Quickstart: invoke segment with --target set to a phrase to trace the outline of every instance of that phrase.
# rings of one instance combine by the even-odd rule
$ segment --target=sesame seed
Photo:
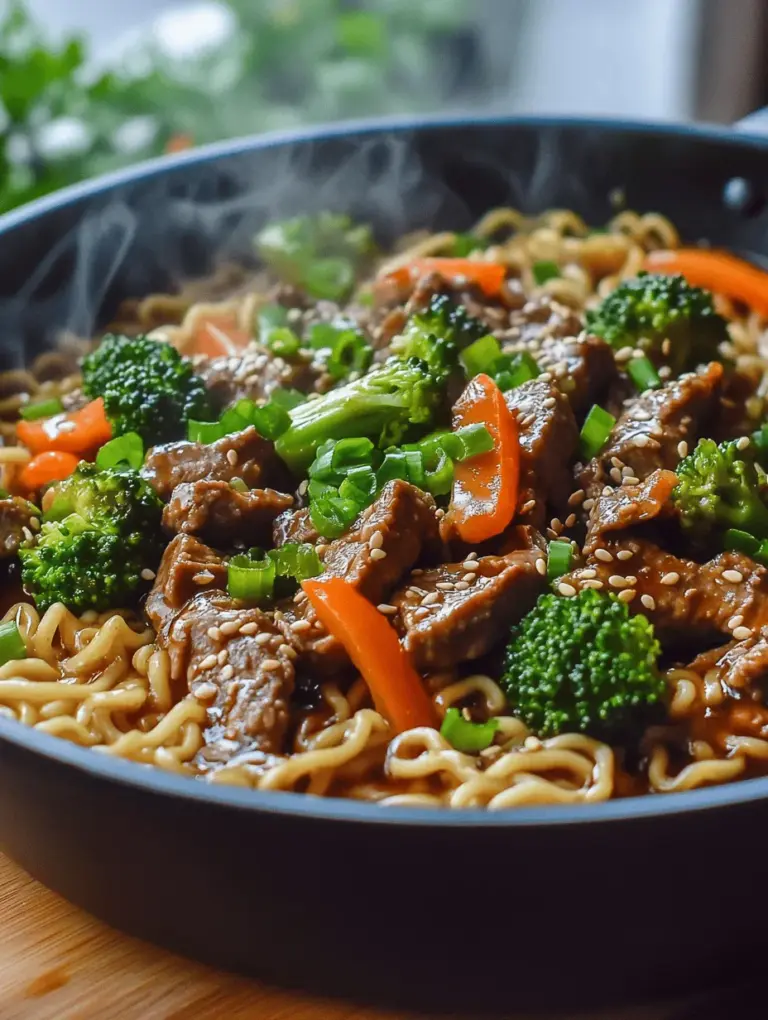
[[[594,553],[595,557],[600,560],[607,563],[613,561],[613,554],[606,549],[601,547],[596,549]]]
[[[220,675],[223,681],[228,681],[234,678],[234,668],[231,664],[226,666],[225,666]]]
[[[611,462],[612,466],[618,469],[622,470],[625,466],[623,462],[617,456],[611,456]]]
[[[668,356],[671,350],[671,341],[669,338],[665,338],[662,343],[662,353],[666,356]]]
[[[731,569],[722,571],[722,575],[723,579],[731,583],[739,583],[743,581],[743,576],[741,572]]]
[[[637,348],[632,350],[632,358],[639,358],[644,357],[644,355],[643,351]]]
[[[195,574],[192,579],[195,584],[200,585],[206,584],[214,579],[214,575],[210,571],[204,570]]]
[[[257,635],[255,639],[255,643],[259,645],[265,645],[269,643],[274,636],[270,633],[262,633]],[[245,633],[245,628],[241,628],[241,633]],[[256,626],[254,623],[254,627]]]
[[[605,496],[609,496],[613,495],[613,487],[606,485],[603,489],[601,495]]]
[[[433,591],[424,596],[421,602],[421,606],[427,606],[435,604],[439,601],[439,594],[437,591]]]
[[[625,603],[631,602],[637,594],[635,590],[631,589],[627,589],[619,592],[618,597],[619,600]]]
[[[217,656],[212,653],[203,658],[203,659],[199,664],[198,670],[206,670],[214,667],[217,663]]]
[[[647,594],[643,594],[641,597],[641,602],[644,607],[649,610],[655,610],[656,606],[655,599],[651,595]]]
[[[289,645],[285,643],[281,643],[278,647],[278,652],[284,656],[290,658],[294,658],[296,654],[295,650]]]
[[[545,560],[540,558],[535,561],[535,566],[538,573],[543,576],[547,574],[547,568]]]
[[[575,587],[565,582],[561,582],[558,586],[558,591],[564,596],[568,597],[572,597],[576,595],[577,591]]]
[[[736,446],[738,450],[742,451],[748,448],[750,444],[750,440],[749,437],[743,436],[737,441]]]
[[[195,698],[200,699],[207,700],[215,696],[217,692],[217,688],[213,683],[207,682],[197,684],[194,690],[194,694]]]
[[[273,671],[279,669],[281,664],[278,659],[267,659],[262,662],[262,668],[266,671]]]
[[[41,524],[39,518],[35,516],[31,516],[29,520],[29,524],[32,529],[36,531],[40,529]],[[152,571],[152,577],[154,577],[154,573]],[[143,571],[142,574],[143,577]]]
[[[60,433],[70,433],[75,431],[76,427],[76,423],[71,421],[64,421],[58,424],[57,431]]]
[[[547,397],[543,402],[543,407],[549,409],[556,405],[556,399],[553,397]]]
[[[477,565],[475,561],[467,559],[462,565],[463,569],[469,571],[475,570]]]
[[[299,590],[293,598],[294,604],[300,604],[307,600],[306,592]]]
[[[217,656],[217,661],[220,666],[222,666],[227,662],[228,658],[228,650],[225,648],[220,651]]]
[[[608,584],[612,587],[619,589],[622,589],[631,586],[627,579],[619,575],[611,575],[608,579]]]
[[[620,484],[622,481],[622,475],[620,469],[613,467],[610,471],[610,477],[616,484]]]
[[[298,493],[303,496],[307,492],[308,486],[308,480],[303,480],[300,484],[298,488]]]
[[[141,572],[141,577],[145,580],[149,581],[153,580],[156,576],[155,572],[148,568],[144,568]]]
[[[688,446],[687,441],[683,440],[678,443],[677,449],[678,455],[682,458],[687,457],[688,453]]]
[[[631,475],[625,475],[622,481],[623,485],[635,485],[639,484],[640,480],[637,476]]]
[[[526,514],[530,512],[535,508],[536,504],[536,499],[529,499],[520,509],[522,514]]]
[[[585,493],[584,489],[579,489],[570,495],[568,499],[568,506],[576,506],[580,504],[584,499]]]
[[[730,618],[727,623],[727,628],[732,630],[740,626],[743,622],[743,615],[737,614]]]
[[[660,579],[660,583],[667,586],[671,586],[677,584],[680,579],[679,573],[673,571],[664,574]]]
[[[22,533],[24,537],[27,542],[31,542],[34,536],[31,530],[26,526],[22,526]]]
[[[473,571],[469,571],[463,575],[462,580],[470,584],[475,581],[477,577],[477,573]]]
[[[616,555],[617,559],[621,561],[625,561],[631,558],[633,555],[632,551],[624,549],[618,551]]]
[[[255,622],[251,622],[246,624],[241,627],[240,633],[244,635],[252,635],[256,633],[258,626]],[[311,626],[311,624],[307,623],[307,626]],[[307,622],[305,621],[296,621],[299,622]]]
[[[643,409],[637,409],[632,416],[632,420],[640,422],[646,422],[651,420],[651,414]]]
[[[445,510],[442,508],[438,508],[435,512],[435,516],[438,520],[443,518],[445,514]]]
[[[468,590],[470,586],[469,582],[463,580],[455,582],[454,589],[457,591],[463,591]]]
[[[554,532],[558,532],[562,531],[563,525],[559,518],[555,517],[550,521],[550,526]]]
[[[576,522],[576,515],[572,513],[565,519],[565,527],[570,528],[574,526]]]
[[[374,548],[370,550],[370,558],[373,560],[383,560],[387,555],[386,551],[380,548]]]
[[[386,603],[382,603],[377,606],[378,611],[385,615],[392,615],[397,613],[397,607]]]
[[[599,590],[603,588],[603,582],[598,579],[587,579],[582,582],[582,588],[588,588],[592,589]]]
[[[437,590],[444,591],[452,591],[454,588],[454,582],[437,582],[435,586]]]
[[[420,576],[424,573],[424,569],[422,568],[415,568],[411,571],[411,575],[414,577]]]
[[[241,621],[237,620],[229,620],[231,621],[226,621],[220,625],[219,629],[222,635],[232,635],[239,631],[241,626]]]
[[[479,557],[477,552],[473,550],[473,551],[469,553],[466,557],[466,561],[475,560]]]
[[[592,568],[587,568],[582,570],[580,576],[587,579],[591,579],[596,577],[596,570]]]
[[[212,626],[207,629],[207,633],[208,637],[215,641],[221,641],[221,633],[218,627]]]
[[[300,633],[309,629],[310,629],[311,625],[309,621],[302,619],[291,622],[290,628],[293,632]],[[245,633],[245,628],[242,628],[240,632]],[[382,609],[380,605],[378,609]]]
[[[633,351],[632,347],[626,346],[619,349],[615,354],[615,360],[619,362],[626,361],[632,357]]]
[[[594,505],[595,501],[592,497],[584,500],[583,506],[586,511],[590,511]]]
[[[369,548],[372,550],[381,548],[383,543],[383,535],[381,531],[376,531],[371,536],[368,541]]]
[[[233,449],[227,450],[226,458],[228,462],[231,466],[235,466],[238,461],[238,453]]]
[[[751,631],[748,627],[740,626],[734,629],[733,634],[734,638],[740,641],[748,639],[753,635]]]
[[[651,441],[650,436],[643,434],[641,434],[634,439],[634,445],[637,447],[643,448],[649,445]]]
[[[422,618],[429,615],[429,609],[425,607],[420,607],[415,610],[414,615],[417,618]]]

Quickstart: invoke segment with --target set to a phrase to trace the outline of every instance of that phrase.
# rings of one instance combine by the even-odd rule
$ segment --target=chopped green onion
[[[635,358],[631,358],[627,364],[627,373],[633,381],[640,392],[650,389],[658,388],[661,384],[661,380],[657,371],[653,364],[646,356]]]
[[[0,665],[4,665],[9,661],[26,658],[27,652],[24,640],[15,621],[11,620],[0,623]]]
[[[478,250],[483,250],[488,247],[489,243],[488,239],[476,236],[469,232],[465,233],[455,233],[453,244],[450,254],[454,257],[463,258]]]
[[[370,365],[373,358],[373,351],[362,331],[353,324],[336,325],[331,323],[316,323],[310,329],[308,339],[310,347],[317,350],[328,350],[329,354],[326,363],[326,368],[334,379],[344,378],[351,372],[365,372]]]
[[[377,476],[380,488],[382,488],[389,482],[397,479],[408,480],[408,471],[405,451],[393,450],[385,453],[383,461],[377,472]]]
[[[541,371],[534,357],[527,351],[518,354],[511,358],[503,365],[494,366],[492,374],[500,389],[505,392],[515,388],[533,379],[537,378]]]
[[[329,257],[315,260],[307,266],[304,274],[303,283],[307,291],[315,298],[335,301],[343,299],[354,283],[354,268],[350,259]]]
[[[419,488],[424,489],[426,481],[423,456],[420,450],[406,450],[404,452],[408,481]]]
[[[250,491],[247,485],[243,479],[239,477],[234,477],[229,483],[230,487],[236,491],[242,493]]]
[[[560,269],[556,262],[549,260],[540,260],[532,264],[532,273],[536,284],[540,286],[547,282],[548,280],[560,277],[561,275]]]
[[[447,495],[451,490],[453,483],[454,471],[452,459],[441,449],[438,454],[438,459],[435,467],[426,469],[425,486],[426,490],[434,496]]]
[[[301,341],[295,332],[288,327],[277,327],[268,331],[265,336],[263,341],[268,348],[275,354],[282,357],[290,358],[296,355],[299,351],[301,347]]]
[[[287,431],[291,424],[291,418],[288,410],[284,407],[271,400],[264,405],[255,407],[252,411],[250,421],[261,436],[269,440],[274,440]]]
[[[26,420],[34,420],[53,416],[60,413],[64,410],[62,402],[59,398],[50,398],[50,399],[26,405],[21,408],[19,412],[21,417]]]
[[[753,558],[761,564],[768,566],[768,539],[767,539],[760,542],[759,547],[753,555]]]
[[[238,401],[236,406],[228,409],[221,415],[219,422],[223,435],[240,432],[247,428],[251,423],[251,414],[256,405],[251,401],[244,401]],[[250,405],[246,408],[246,404]]]
[[[284,408],[289,411],[300,404],[304,403],[308,396],[297,389],[291,388],[279,388],[272,391],[270,395],[270,402]]]
[[[268,557],[262,560],[255,560],[247,554],[238,554],[230,559],[227,570],[228,574],[227,586],[229,594],[234,598],[257,602],[270,598],[273,592],[276,570],[274,561]]]
[[[134,432],[127,432],[107,442],[98,451],[96,457],[96,464],[99,469],[104,470],[116,467],[121,463],[125,463],[136,471],[142,466],[144,458],[144,445],[141,436]]]
[[[349,527],[355,519],[359,511],[359,507],[354,501],[331,495],[323,495],[310,502],[310,518],[318,533],[324,537],[333,538],[340,537]]]
[[[465,718],[458,708],[452,707],[447,710],[440,729],[440,734],[457,750],[464,753],[478,752],[488,747],[493,743],[494,737],[499,725],[499,718],[492,718],[482,723],[473,722]]]
[[[462,442],[463,450],[461,456],[453,458],[462,461],[491,451],[494,447],[494,440],[486,426],[481,423],[475,423],[459,428],[455,434]]]
[[[263,333],[272,329],[287,325],[288,321],[288,310],[284,307],[278,304],[266,304],[257,309],[256,318],[260,339]]]
[[[549,580],[552,581],[566,574],[571,568],[574,555],[573,548],[570,542],[562,540],[554,540],[549,543],[548,548],[547,575]]]
[[[374,444],[370,439],[361,437],[350,437],[335,441],[333,445],[331,462],[334,469],[342,470],[346,467],[359,464],[369,460],[374,450]]]
[[[583,424],[580,435],[580,447],[583,457],[588,460],[596,456],[604,447],[616,422],[615,417],[595,403],[590,410]]]
[[[371,467],[366,465],[361,465],[349,469],[339,487],[339,496],[343,499],[353,501],[360,511],[370,504],[371,500],[375,497],[378,488],[376,475]]]
[[[300,582],[306,579],[319,575],[323,569],[322,563],[314,546],[308,543],[297,543],[289,542],[276,549],[269,550],[268,557],[273,561],[277,575],[283,577],[290,577]]]
[[[503,355],[497,338],[490,333],[469,345],[460,355],[460,359],[469,378],[489,370],[494,363]]]
[[[188,428],[187,432],[189,441],[204,444],[210,444],[222,438],[225,434],[220,422],[207,422],[197,421],[190,419],[188,422]]]
[[[725,532],[724,539],[724,547],[726,550],[742,552],[754,558],[758,551],[761,544],[759,540],[752,535],[744,531],[737,529],[729,529]]]

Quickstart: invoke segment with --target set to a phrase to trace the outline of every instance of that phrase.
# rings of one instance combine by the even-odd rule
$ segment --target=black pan
[[[494,814],[473,810],[440,813],[211,786],[100,755],[0,718],[0,846],[34,876],[72,901],[121,929],[218,965],[275,980],[362,999],[468,1011],[636,1000],[737,977],[763,939],[768,890],[761,873],[761,852],[768,834],[768,777],[706,790],[587,806],[527,808]],[[360,125],[233,142],[160,161],[54,195],[0,220],[0,335],[5,365],[20,363],[45,347],[62,325],[86,333],[124,297],[163,289],[182,276],[205,272],[221,255],[246,257],[254,231],[266,219],[313,208],[345,209],[374,223],[382,240],[416,227],[464,228],[494,204],[512,204],[532,213],[553,206],[573,208],[592,223],[606,222],[617,203],[670,216],[689,241],[704,239],[768,259],[768,143],[728,130],[553,120],[513,119]]]

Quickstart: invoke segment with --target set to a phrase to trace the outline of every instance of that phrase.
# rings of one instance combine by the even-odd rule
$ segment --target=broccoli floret
[[[133,604],[141,590],[149,586],[141,572],[156,569],[163,547],[161,528],[162,501],[136,471],[126,468],[99,470],[95,465],[82,463],[70,477],[53,488],[38,536],[19,550],[22,566],[22,580],[26,591],[32,595],[39,609],[44,610],[57,601],[76,611],[95,609],[99,611]]]
[[[433,377],[426,363],[416,358],[404,359],[392,357],[359,378],[331,391],[317,399],[307,401],[290,410],[291,425],[276,441],[275,450],[296,474],[305,473],[319,445],[327,440],[354,437],[369,438],[382,447],[400,444],[409,438],[414,426],[431,426],[444,397],[444,377]]]
[[[354,223],[348,215],[323,212],[313,216],[300,216],[267,226],[256,237],[256,247],[264,262],[279,276],[317,298],[339,301],[348,296],[354,284],[357,271],[375,249],[370,227]]]
[[[136,431],[148,446],[186,437],[188,419],[210,420],[213,416],[204,382],[193,370],[191,363],[180,355],[171,344],[142,337],[133,338],[119,335],[106,335],[96,349],[85,358],[82,366],[84,391],[91,398],[102,397],[115,435]]]
[[[650,622],[641,615],[630,616],[627,606],[612,595],[587,588],[571,599],[549,594],[540,596],[535,606],[511,632],[501,682],[513,711],[539,737],[550,737],[563,732],[584,732],[597,738],[617,741],[632,740],[662,708],[667,686],[656,665],[661,650]]]
[[[729,338],[726,321],[715,311],[712,296],[708,291],[689,285],[682,275],[650,274],[642,272],[635,277],[623,282],[603,300],[598,307],[585,313],[587,329],[617,349],[628,347],[643,350],[656,365],[667,364],[676,376],[710,360],[722,360],[719,345]]]
[[[765,474],[755,461],[751,448],[739,449],[739,439],[716,444],[712,439],[701,439],[692,453],[683,459],[677,468],[678,484],[672,492],[671,499],[679,513],[682,526],[698,541],[706,540],[714,533],[735,529],[747,532],[758,539],[768,537],[768,508],[763,498]]]

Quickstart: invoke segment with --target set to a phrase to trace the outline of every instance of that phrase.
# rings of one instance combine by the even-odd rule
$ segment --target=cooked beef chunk
[[[468,563],[450,563],[414,574],[390,601],[398,608],[397,626],[404,638],[404,645],[418,668],[425,671],[449,668],[460,662],[477,658],[507,638],[509,627],[532,608],[539,594],[546,589],[545,562],[541,551],[512,552],[505,556],[486,556],[472,562],[471,571]]]
[[[739,639],[741,626],[755,632],[768,623],[768,582],[765,569],[740,552],[723,552],[703,565],[677,557],[644,540],[619,536],[596,547],[588,558],[587,567],[579,568],[563,578],[562,582],[577,589],[600,582],[604,590],[616,593],[630,589],[636,593],[629,602],[630,609],[644,614],[653,622],[662,641],[674,644],[715,640],[719,634],[733,634]]]
[[[265,348],[255,345],[241,354],[211,359],[199,366],[198,372],[204,380],[215,407],[221,409],[243,398],[259,401],[268,398],[273,391],[280,388],[294,388],[306,393],[326,391],[332,383],[320,361],[314,359],[314,354],[302,351],[288,360],[273,354]]]
[[[229,435],[211,444],[182,441],[153,447],[148,453],[141,473],[164,500],[168,500],[176,486],[182,483],[206,480],[230,481],[240,477],[249,488],[275,483],[279,487],[286,474],[274,451],[273,444],[260,436],[252,426],[241,432]]]
[[[540,367],[552,373],[556,384],[568,397],[577,419],[583,418],[594,403],[601,403],[607,391],[618,375],[615,361],[611,347],[598,337],[580,336],[562,339],[555,337],[544,339],[536,355]]]
[[[169,543],[164,552],[153,587],[146,600],[145,612],[157,633],[161,635],[173,617],[189,599],[201,592],[213,588],[222,588],[226,586],[227,574],[226,568],[216,552],[191,535],[179,534]]]
[[[425,545],[437,541],[437,521],[433,499],[405,481],[395,480],[386,485],[374,503],[363,511],[345,535],[329,543],[324,554],[324,576],[342,577],[375,604],[383,603],[394,587],[418,559]],[[286,638],[291,640],[302,658],[315,670],[331,673],[347,662],[346,656],[338,642],[327,635],[306,598],[299,595],[298,600],[281,607],[285,616]],[[297,632],[292,625],[303,620]]]
[[[170,532],[196,534],[215,544],[230,547],[240,540],[252,546],[270,543],[273,522],[277,516],[291,507],[293,500],[291,496],[272,489],[256,489],[240,492],[225,481],[207,480],[183,483],[177,486],[163,512],[163,526]]]
[[[277,547],[290,543],[305,543],[316,544],[319,536],[311,520],[308,507],[295,510],[286,510],[275,519],[272,531],[273,544]]]
[[[517,415],[520,434],[521,460],[520,492],[518,499],[518,517],[523,523],[530,524],[540,529],[553,513],[560,514],[565,511],[568,499],[575,487],[571,465],[575,456],[578,440],[578,430],[569,401],[554,384],[545,380],[535,379],[517,387],[505,394],[506,403]]]
[[[711,427],[708,431],[708,436],[718,442],[743,436],[750,433],[757,425],[756,418],[747,413],[747,402],[754,399],[763,376],[761,369],[750,373],[740,370],[729,373],[725,376],[718,407]],[[764,406],[763,398],[758,398],[758,407]],[[757,418],[761,417],[758,410]]]
[[[252,750],[274,753],[282,752],[289,719],[289,699],[294,687],[293,652],[285,643],[280,631],[271,615],[256,608],[244,608],[219,590],[196,595],[175,618],[169,630],[168,646],[176,678],[186,677],[191,693],[207,707],[208,727],[204,734],[205,746],[198,755],[198,763],[204,766],[222,764],[240,752]]]
[[[731,641],[724,645],[701,654],[687,667],[703,676],[715,669],[719,681],[731,689],[737,690],[751,687],[756,682],[768,676],[768,627],[763,627],[759,633],[741,641]]]
[[[584,545],[584,556],[589,556],[600,543],[603,536],[606,532],[625,530],[663,515],[673,512],[668,501],[671,493],[677,483],[677,476],[671,471],[657,470],[644,482],[634,485],[622,485],[600,494],[595,500],[590,512],[587,533]]]
[[[610,470],[627,466],[638,479],[643,480],[659,468],[674,469],[681,458],[680,445],[683,441],[692,449],[706,423],[711,419],[717,407],[723,376],[722,365],[713,362],[699,373],[688,373],[656,390],[649,390],[630,402],[619,418],[602,453],[587,465],[582,474],[582,486],[593,494],[610,480]]]
[[[0,559],[11,557],[17,552],[19,547],[25,540],[25,531],[30,532],[30,520],[35,516],[35,509],[27,500],[20,497],[8,497],[0,499]]]

